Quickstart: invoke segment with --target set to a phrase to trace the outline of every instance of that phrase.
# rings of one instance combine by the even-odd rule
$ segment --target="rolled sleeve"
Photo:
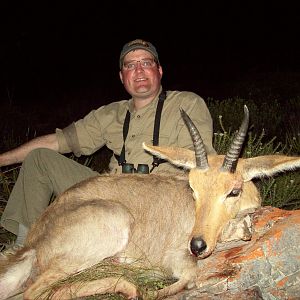
[[[58,151],[61,153],[68,153],[72,152],[72,149],[69,147],[65,137],[62,129],[56,128],[56,131],[55,131],[58,142],[59,147]]]
[[[117,134],[120,146],[122,142],[121,136],[124,117],[128,108],[128,100],[123,100],[98,108],[97,110],[93,110],[83,118],[71,124],[63,129],[56,129],[56,133],[59,145],[59,152],[64,153],[73,152],[76,156],[92,154],[105,145],[111,142],[111,137]]]
[[[64,153],[73,152],[78,158],[82,155],[88,155],[92,154],[104,145],[105,143],[102,132],[101,125],[99,121],[101,118],[105,124],[105,120],[101,112],[102,108],[100,108],[99,111],[92,111],[86,116],[84,118],[72,123],[68,126],[62,129],[56,129],[56,133],[59,145],[59,152]]]

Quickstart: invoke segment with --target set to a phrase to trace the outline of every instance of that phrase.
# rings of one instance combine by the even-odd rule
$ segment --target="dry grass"
[[[61,287],[73,283],[84,285],[85,282],[110,277],[122,278],[135,285],[144,299],[153,299],[152,293],[175,282],[176,281],[162,270],[157,268],[150,268],[140,267],[140,264],[136,263],[128,264],[124,264],[116,263],[113,258],[109,258],[90,268],[83,271],[67,277],[64,279],[56,282],[48,287],[49,288],[42,293],[43,299],[51,299],[51,296]],[[105,299],[115,300],[124,299],[122,295],[112,294],[106,294],[102,295],[96,295],[83,298],[92,300]]]

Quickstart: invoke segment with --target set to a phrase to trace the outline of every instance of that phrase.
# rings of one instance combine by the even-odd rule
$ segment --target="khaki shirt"
[[[62,130],[56,128],[56,133],[59,145],[59,152],[64,153],[74,152],[76,156],[92,154],[105,145],[117,155],[120,155],[123,145],[123,126],[127,110],[130,110],[131,115],[128,133],[125,143],[125,158],[127,163],[133,163],[136,168],[138,164],[148,164],[151,170],[153,160],[153,156],[145,151],[142,147],[143,142],[153,145],[153,135],[154,121],[158,99],[158,95],[157,98],[149,104],[138,111],[134,111],[133,106],[133,100],[124,100],[106,105],[92,111],[82,119],[78,120]],[[193,121],[198,129],[204,142],[208,154],[215,154],[212,144],[213,128],[212,119],[206,104],[202,98],[193,92],[167,91],[167,96],[165,100],[161,116],[159,136],[159,146],[171,146],[187,148],[193,150],[193,144],[188,130],[180,114],[180,108],[183,108]],[[171,171],[175,172],[179,169],[166,162],[161,164],[153,170],[153,173],[159,171]],[[116,158],[112,156],[109,166],[111,173],[121,173],[121,169]]]

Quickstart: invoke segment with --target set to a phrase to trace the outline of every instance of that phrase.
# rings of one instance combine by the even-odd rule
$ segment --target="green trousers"
[[[19,175],[9,198],[1,219],[1,225],[10,232],[17,234],[19,222],[29,228],[32,223],[38,218],[47,207],[52,196],[57,196],[71,186],[87,178],[98,175],[98,173],[85,166],[54,151],[42,148],[34,150],[28,154],[24,161],[20,170]]]

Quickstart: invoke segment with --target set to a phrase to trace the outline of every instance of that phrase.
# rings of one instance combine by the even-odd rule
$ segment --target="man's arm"
[[[0,167],[22,162],[29,152],[35,149],[40,148],[46,148],[58,151],[59,149],[58,141],[55,133],[52,134],[44,135],[33,139],[30,141],[12,150],[6,152],[2,154],[0,154]]]

